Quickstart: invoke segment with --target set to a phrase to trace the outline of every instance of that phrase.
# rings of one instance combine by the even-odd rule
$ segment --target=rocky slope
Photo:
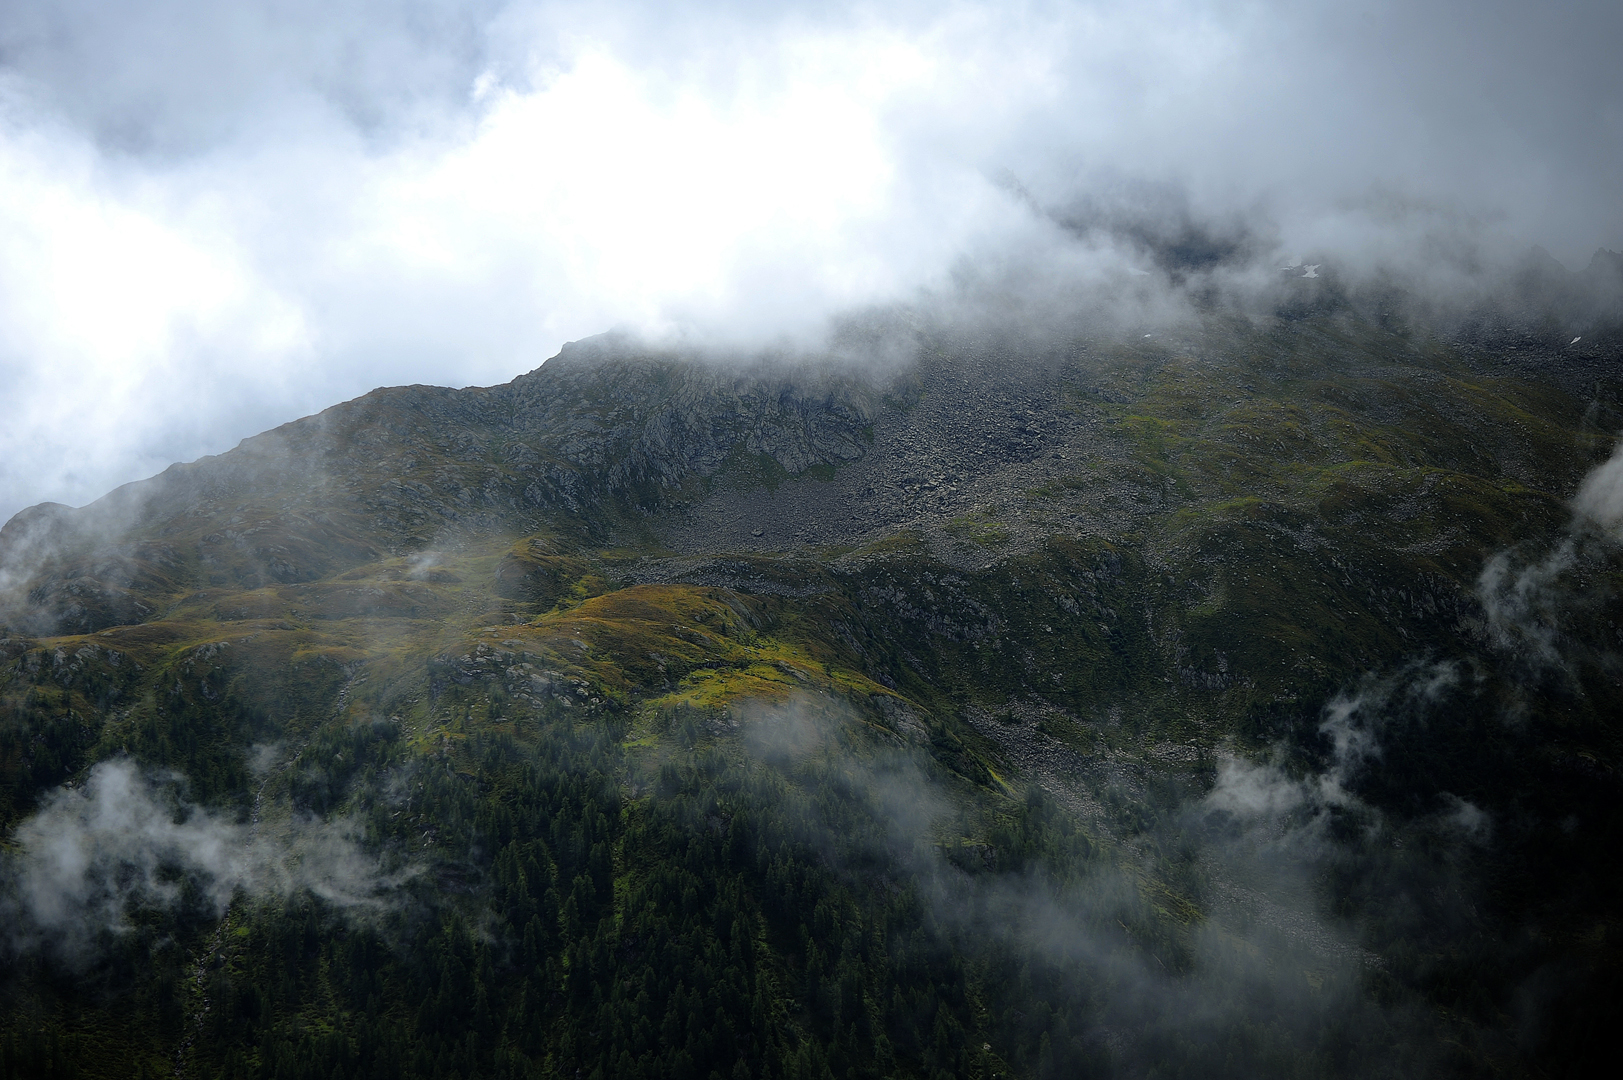
[[[580,872],[597,881],[604,988],[644,950],[628,900],[666,853],[639,865],[626,830],[720,767],[794,777],[816,745],[836,787],[896,759],[921,772],[933,861],[920,896],[948,878],[991,904],[1000,880],[1064,881],[1078,850],[1113,866],[1074,878],[1078,925],[1119,925],[1126,938],[1076,959],[1161,1000],[1218,1001],[1213,972],[1289,996],[1274,976],[1233,975],[1242,953],[1352,995],[1317,997],[1296,1028],[1232,1051],[1236,1069],[1288,1074],[1291,1054],[1323,1063],[1336,1009],[1414,1050],[1411,1070],[1543,1072],[1580,1059],[1618,984],[1616,872],[1587,858],[1618,840],[1619,542],[1571,501],[1623,429],[1623,337],[1595,322],[1580,336],[1549,313],[1447,324],[1395,320],[1345,300],[1329,282],[1263,318],[1211,311],[1175,325],[1041,335],[914,326],[905,363],[726,361],[652,352],[624,338],[591,339],[500,388],[381,390],[74,509],[36,506],[0,529],[3,823],[23,831],[57,784],[85,784],[96,761],[130,760],[185,775],[195,804],[281,836],[349,814],[366,821],[366,848],[405,860],[428,905],[497,906],[490,940],[523,954],[527,931],[492,890],[508,889],[498,747],[599,739],[585,772],[613,791],[613,850]],[[913,1023],[868,956],[842,999],[868,1002],[855,1043],[798,967],[853,945],[808,912],[804,939],[761,931],[760,946],[788,1043],[711,1054],[718,1070],[847,1053],[856,1070],[1162,1068],[1186,1051],[1144,1042],[1122,990],[1065,1004],[1028,984],[1005,1016],[943,991],[944,1043],[885,1059]],[[252,1043],[190,1038],[211,1007],[200,982],[151,994],[176,1016],[135,1041],[146,1065],[201,1074],[243,1059],[268,1076],[278,1039],[352,1023],[305,992],[271,1002]],[[169,932],[201,971],[253,967],[222,929],[255,927],[255,889],[244,885],[223,911]],[[512,1069],[544,1076],[616,1062],[601,1025],[558,1019]],[[130,1063],[60,1013],[73,994],[27,979],[8,984],[14,1028],[93,1043],[97,1061]],[[433,761],[467,805],[443,820],[391,795]],[[572,888],[562,847],[543,859],[559,898]],[[491,1033],[467,1070],[496,1074],[501,1041]],[[739,887],[759,899],[782,885],[769,875]],[[410,1039],[438,1032],[425,1004]],[[577,957],[545,976],[568,986]],[[1028,1017],[1075,1014],[1075,1030]],[[709,810],[718,837],[735,811]],[[114,1002],[105,1024],[135,1024]]]

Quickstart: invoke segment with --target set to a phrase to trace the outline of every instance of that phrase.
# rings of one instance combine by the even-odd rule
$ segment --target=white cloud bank
[[[877,4],[856,6],[579,4],[456,0],[204,3],[199,0],[20,0],[0,12],[0,519],[41,498],[73,502],[383,383],[494,383],[537,365],[564,341],[618,326],[746,342],[817,334],[831,312],[947,287],[955,268],[1065,244],[1003,178],[1013,176],[1044,205],[1117,198],[1145,182],[1175,191],[1195,218],[1253,223],[1288,257],[1327,249],[1365,260],[1412,257],[1417,232],[1490,249],[1542,241],[1570,263],[1601,243],[1622,247],[1623,95],[1608,45],[1623,34],[1623,15],[1610,3],[1532,11],[1513,4],[1369,4],[1346,10],[1286,3]]]

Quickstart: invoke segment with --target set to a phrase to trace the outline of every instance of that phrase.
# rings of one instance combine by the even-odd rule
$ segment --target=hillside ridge
[[[1618,984],[1619,871],[1588,856],[1623,837],[1619,544],[1574,501],[1623,431],[1623,347],[1614,333],[1503,319],[1428,327],[1341,302],[1333,277],[1296,286],[1323,299],[1266,319],[1213,310],[1175,325],[1024,334],[910,325],[905,360],[698,358],[606,334],[496,388],[386,387],[73,509],[45,503],[0,528],[0,816],[13,844],[8,881],[32,881],[38,829],[91,830],[90,806],[157,806],[252,853],[251,873],[197,861],[122,835],[95,881],[193,881],[117,892],[101,930],[74,928],[72,958],[40,945],[98,884],[47,910],[15,883],[0,892],[18,927],[0,1066],[69,1039],[94,1072],[344,1069],[431,1076],[454,1044],[475,1075],[687,1070],[818,1076],[837,1059],[862,1075],[1031,1075],[1194,1066],[1217,1039],[1239,1074],[1297,1075],[1341,1045],[1348,1075],[1366,1075],[1396,1044],[1416,1071],[1535,1075],[1582,1058]],[[86,1004],[48,976],[62,962],[110,979],[123,963],[167,973]]]

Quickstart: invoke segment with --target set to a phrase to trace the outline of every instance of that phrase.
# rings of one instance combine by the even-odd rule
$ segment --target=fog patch
[[[1218,758],[1215,783],[1203,801],[1205,810],[1224,812],[1243,822],[1271,821],[1294,815],[1300,823],[1313,821],[1331,808],[1371,813],[1352,789],[1360,772],[1383,754],[1378,731],[1384,721],[1398,711],[1423,711],[1461,683],[1460,666],[1448,661],[1414,664],[1390,677],[1366,677],[1355,691],[1339,693],[1325,706],[1318,733],[1329,744],[1329,757],[1322,771],[1293,778],[1276,759],[1260,763],[1229,755]]]
[[[130,542],[127,535],[158,498],[185,480],[171,471],[144,482],[125,485],[78,509],[50,501],[24,509],[0,524],[0,622],[37,635],[98,628],[86,624],[113,617],[136,621],[147,613],[132,588],[143,573],[142,560],[166,563],[171,556],[161,543]],[[0,489],[6,476],[0,466]]]
[[[265,781],[280,761],[285,747],[280,743],[258,743],[250,747],[247,756],[247,767],[250,774],[256,781]]]
[[[433,572],[443,562],[443,556],[441,552],[433,550],[426,550],[411,554],[407,559],[407,577],[412,580],[428,580],[432,578]]]
[[[1597,526],[1613,541],[1623,541],[1623,443],[1610,459],[1589,473],[1580,484],[1573,501],[1574,514],[1579,521]]]
[[[1592,645],[1573,633],[1574,617],[1610,599],[1610,590],[1592,588],[1580,580],[1586,570],[1612,562],[1623,549],[1623,446],[1622,442],[1609,459],[1583,477],[1570,504],[1572,515],[1561,538],[1541,554],[1529,559],[1516,550],[1499,551],[1487,561],[1477,580],[1477,596],[1483,607],[1487,634],[1495,646],[1537,667],[1571,672],[1575,661],[1592,653]]]
[[[1511,552],[1499,552],[1488,560],[1478,578],[1478,596],[1483,606],[1491,641],[1501,649],[1522,654],[1542,665],[1561,666],[1564,661],[1560,645],[1561,617],[1568,601],[1560,580],[1577,564],[1577,550],[1574,541],[1568,537],[1544,558],[1518,567]]]
[[[742,703],[733,709],[733,719],[741,726],[746,747],[766,761],[785,764],[801,759],[824,745],[830,732],[822,699],[797,699],[784,703],[752,701]]]
[[[1443,792],[1442,799],[1449,808],[1442,813],[1442,822],[1470,840],[1484,843],[1490,838],[1492,830],[1492,819],[1488,813],[1470,801],[1448,792]]]
[[[1304,784],[1287,776],[1276,766],[1251,762],[1241,758],[1225,756],[1218,760],[1215,784],[1206,799],[1207,806],[1247,820],[1263,817],[1278,817],[1295,810],[1309,800],[1309,794]]]
[[[1325,775],[1293,779],[1277,766],[1226,758],[1210,796],[1183,805],[1154,844],[1166,851],[1181,846],[1208,876],[1198,915],[1180,931],[1160,905],[1157,856],[1135,849],[1112,849],[1086,833],[1097,824],[1074,819],[1033,789],[1025,798],[1028,812],[1047,816],[1042,829],[1074,828],[1076,858],[1056,863],[1022,858],[1017,840],[986,835],[923,749],[883,740],[858,746],[863,718],[817,698],[752,708],[745,744],[803,786],[806,830],[834,865],[866,877],[880,859],[928,905],[934,926],[972,954],[992,943],[1072,989],[1076,1010],[1065,1022],[1072,1043],[1133,1072],[1164,1065],[1187,1046],[1223,1043],[1237,1066],[1242,1057],[1265,1072],[1278,1045],[1259,1047],[1234,1036],[1262,1024],[1287,1037],[1296,1052],[1314,1053],[1337,1040],[1336,1030],[1388,1031],[1411,1022],[1405,1013],[1373,1004],[1360,983],[1373,958],[1358,946],[1356,928],[1321,915],[1313,881],[1331,840],[1316,823],[1323,810],[1355,801],[1346,789],[1356,768],[1379,754],[1374,715],[1385,701],[1433,683],[1440,673],[1427,667],[1417,679],[1372,685],[1328,707],[1323,730],[1335,749]],[[850,846],[853,838],[826,831],[813,809],[833,791],[858,802],[881,828],[880,850]]]
[[[81,788],[57,788],[15,832],[16,853],[5,858],[2,907],[8,917],[10,945],[23,949],[49,942],[71,953],[81,951],[102,932],[122,933],[130,926],[129,917],[139,908],[190,909],[220,918],[237,897],[264,898],[308,891],[338,908],[363,909],[385,906],[391,891],[409,877],[409,872],[386,872],[380,860],[362,848],[360,826],[348,821],[297,821],[276,835],[189,802],[179,777],[145,772],[127,759],[94,765]],[[254,759],[274,758],[275,747],[260,747]]]

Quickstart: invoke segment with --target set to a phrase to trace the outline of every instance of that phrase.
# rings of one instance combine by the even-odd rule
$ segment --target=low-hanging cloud
[[[488,0],[200,3],[22,2],[0,9],[0,373],[10,390],[0,416],[0,518],[40,498],[82,503],[113,486],[383,383],[493,383],[537,365],[563,342],[617,326],[711,342],[817,338],[832,313],[946,290],[1009,263],[1030,281],[1048,264],[1157,271],[1144,246],[1169,212],[1263,263],[1304,258],[1460,268],[1540,241],[1572,264],[1601,244],[1623,246],[1620,82],[1609,48],[1623,30],[1616,4],[1567,4],[1556,14],[1509,4],[1314,5],[1207,2],[684,6]]]
[[[341,821],[296,823],[280,831],[235,821],[178,797],[176,777],[150,775],[125,758],[93,766],[81,787],[59,789],[45,798],[40,810],[17,827],[14,838],[18,851],[3,864],[10,945],[23,948],[49,941],[71,953],[82,950],[102,932],[122,932],[132,907],[172,908],[184,901],[199,905],[218,918],[237,897],[264,898],[306,890],[340,908],[372,908],[386,903],[390,891],[405,879],[401,872],[386,872],[378,858],[361,847],[357,831]]]
[[[1561,536],[1529,560],[1524,552],[1500,551],[1488,560],[1478,578],[1477,593],[1485,614],[1487,631],[1496,646],[1544,669],[1570,670],[1573,660],[1593,652],[1593,643],[1575,641],[1570,629],[1575,615],[1611,599],[1610,589],[1579,588],[1574,582],[1575,571],[1613,561],[1623,546],[1623,446],[1622,442],[1610,458],[1584,476],[1571,502],[1572,516]]]
[[[1194,799],[1169,816],[1161,844],[1201,868],[1201,914],[1178,947],[1149,928],[1157,920],[1145,898],[1145,876],[1156,861],[1145,852],[1099,855],[1058,875],[1041,866],[1001,866],[1011,853],[986,847],[993,872],[968,869],[948,853],[962,843],[963,813],[924,757],[904,749],[855,751],[841,728],[853,720],[836,702],[804,698],[739,711],[745,745],[812,791],[835,789],[864,806],[881,828],[883,852],[851,849],[853,836],[820,836],[814,797],[801,813],[809,836],[835,864],[855,856],[864,875],[880,853],[931,909],[934,924],[973,951],[992,943],[1077,989],[1081,1002],[1065,1028],[1077,1046],[1091,1046],[1128,1076],[1166,1068],[1183,1047],[1224,1043],[1234,1072],[1266,1070],[1264,1050],[1232,1034],[1265,1026],[1297,1053],[1315,1054],[1353,1028],[1394,1037],[1420,1017],[1374,1004],[1364,993],[1361,980],[1378,960],[1362,950],[1356,926],[1327,916],[1313,884],[1333,845],[1322,824],[1326,809],[1363,807],[1346,789],[1363,762],[1379,754],[1377,731],[1387,710],[1423,703],[1453,684],[1449,666],[1436,664],[1368,683],[1328,706],[1323,729],[1335,747],[1323,774],[1294,780],[1276,766],[1227,761],[1210,796]],[[1486,815],[1464,800],[1444,797],[1447,812],[1480,837],[1490,828]]]
[[[1398,714],[1422,714],[1462,684],[1461,666],[1451,661],[1415,662],[1390,675],[1365,677],[1354,690],[1337,694],[1325,705],[1318,731],[1330,748],[1323,769],[1295,777],[1276,761],[1259,762],[1228,755],[1218,758],[1215,782],[1203,801],[1205,809],[1226,814],[1246,825],[1272,828],[1287,819],[1298,836],[1314,836],[1332,810],[1350,811],[1374,819],[1379,817],[1354,791],[1359,774],[1382,757],[1381,727]],[[1474,830],[1487,829],[1487,813],[1450,792],[1438,792],[1438,796],[1452,808],[1451,813]]]
[[[1563,618],[1572,605],[1572,599],[1562,580],[1578,563],[1578,546],[1571,537],[1565,537],[1547,554],[1528,563],[1519,563],[1511,551],[1498,552],[1488,560],[1478,578],[1478,595],[1483,605],[1489,635],[1498,648],[1523,655],[1538,666],[1564,667]]]
[[[1615,542],[1623,542],[1623,444],[1619,445],[1612,457],[1586,475],[1580,484],[1573,501],[1574,513],[1579,525],[1591,525],[1599,529]]]

